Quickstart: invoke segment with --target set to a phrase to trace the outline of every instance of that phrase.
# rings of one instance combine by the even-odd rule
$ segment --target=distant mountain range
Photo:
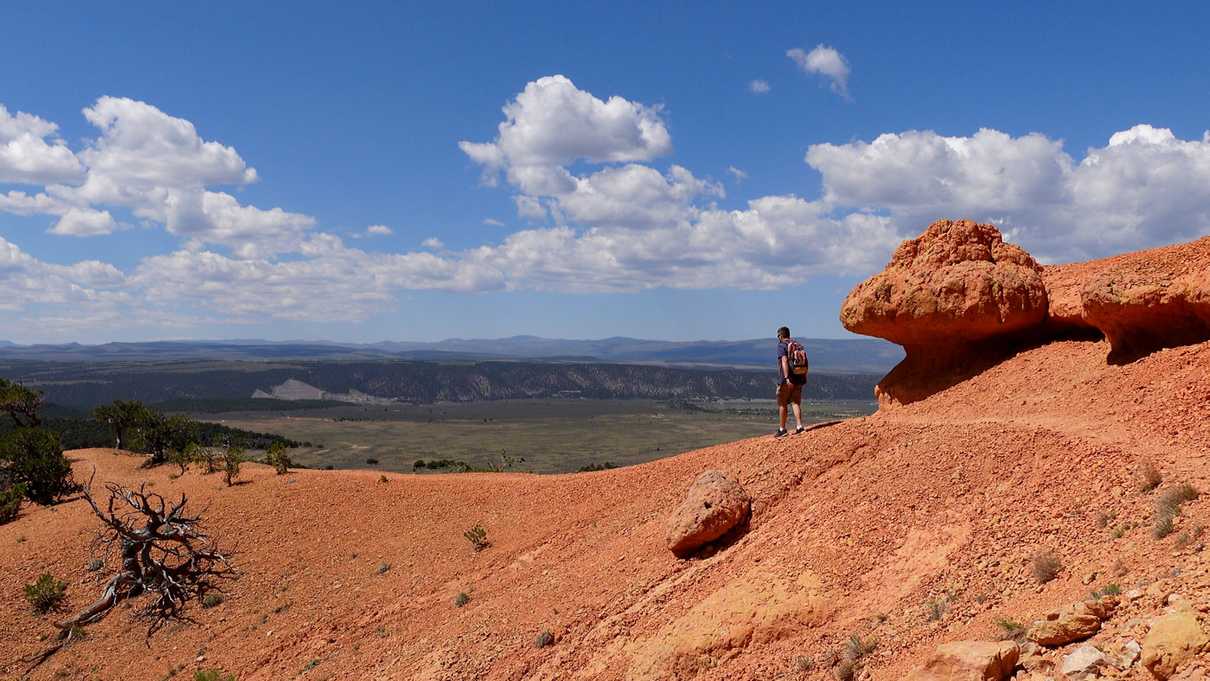
[[[663,341],[618,337],[595,340],[551,339],[533,336],[517,336],[495,339],[450,339],[432,342],[388,341],[367,344],[308,341],[225,340],[219,341],[163,341],[83,345],[78,343],[22,345],[0,340],[0,359],[79,362],[84,361],[255,360],[348,360],[399,359],[417,361],[456,362],[524,359],[530,361],[575,362],[593,361],[628,364],[701,365],[724,367],[770,367],[774,362],[775,342],[772,338],[735,341]],[[900,347],[877,339],[855,338],[851,339],[801,339],[808,351],[812,370],[830,373],[884,374],[904,357]]]

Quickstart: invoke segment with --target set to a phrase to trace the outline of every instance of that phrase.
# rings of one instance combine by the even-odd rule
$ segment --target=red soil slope
[[[759,437],[625,469],[574,475],[481,474],[430,476],[304,470],[277,477],[268,468],[248,465],[247,484],[225,488],[218,475],[170,478],[170,468],[142,471],[140,458],[106,450],[72,451],[78,477],[134,484],[146,479],[164,496],[187,493],[217,537],[235,549],[241,576],[218,607],[192,610],[197,622],[170,626],[147,642],[130,609],[119,609],[32,674],[37,679],[191,679],[194,668],[223,668],[242,679],[830,679],[826,666],[800,672],[799,657],[822,661],[855,634],[879,639],[866,669],[873,679],[898,679],[939,642],[996,636],[999,617],[1025,622],[1111,581],[1146,594],[1122,610],[1110,636],[1141,636],[1137,615],[1154,611],[1173,590],[1210,611],[1207,551],[1176,544],[1179,532],[1210,523],[1210,496],[1187,504],[1171,537],[1155,540],[1149,530],[1155,494],[1137,491],[1136,475],[1144,461],[1158,465],[1168,485],[1184,481],[1210,491],[1210,342],[1162,350],[1125,365],[1110,365],[1105,341],[1060,341],[1028,349],[925,400],[783,440]],[[87,572],[88,541],[98,525],[82,501],[50,508],[28,507],[17,521],[0,526],[0,678],[21,676],[21,658],[42,649],[53,618],[32,615],[20,589],[46,570],[68,581],[70,609],[95,599],[102,574]],[[665,518],[700,471],[716,467],[737,478],[755,501],[751,528],[738,541],[708,558],[677,560],[664,546]],[[1039,587],[1029,565],[1039,548],[1054,548],[1064,564],[1058,579]],[[461,533],[480,522],[492,546],[476,554]],[[554,634],[554,645],[538,649],[534,640],[543,629]],[[941,619],[931,619],[930,602],[946,602]],[[1110,528],[1099,526],[1101,513],[1117,514]],[[471,597],[461,609],[452,602],[460,591]],[[1121,678],[1146,678],[1137,666]]]

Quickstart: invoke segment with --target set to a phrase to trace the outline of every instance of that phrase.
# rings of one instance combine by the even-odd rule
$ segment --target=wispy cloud
[[[785,54],[805,73],[822,75],[830,80],[831,89],[845,99],[850,99],[848,87],[848,82],[851,71],[849,64],[842,54],[831,46],[820,44],[809,52],[799,48],[790,48]]]

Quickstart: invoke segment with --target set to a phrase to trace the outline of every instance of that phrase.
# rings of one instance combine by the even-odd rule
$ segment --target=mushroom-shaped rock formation
[[[1042,268],[1024,249],[1005,243],[994,225],[945,220],[932,223],[921,236],[901,243],[885,270],[857,286],[846,299],[840,312],[841,323],[850,331],[886,339],[904,346],[907,357],[879,385],[876,391],[881,405],[912,402],[954,383],[954,376],[962,374],[987,355],[987,348],[1040,326],[1047,316],[1048,298],[1041,274]]]

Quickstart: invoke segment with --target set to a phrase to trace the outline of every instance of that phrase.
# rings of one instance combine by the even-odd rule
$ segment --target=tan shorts
[[[784,407],[790,404],[801,404],[803,384],[783,383],[778,386],[777,393],[777,401],[779,407]]]

